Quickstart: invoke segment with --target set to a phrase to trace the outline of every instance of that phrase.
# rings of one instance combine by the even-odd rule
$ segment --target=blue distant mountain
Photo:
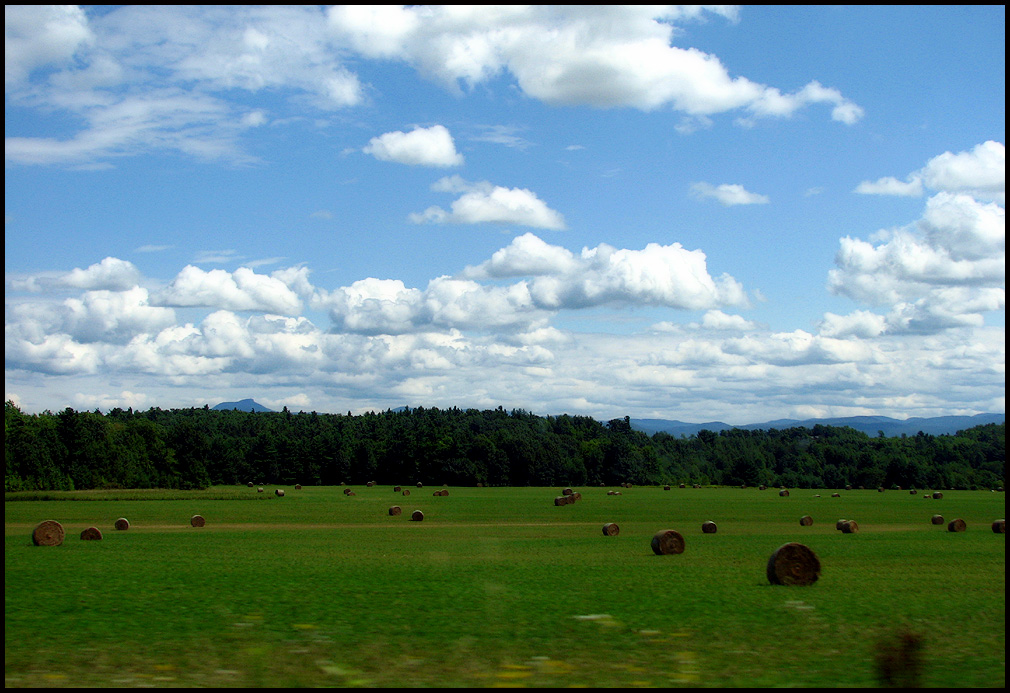
[[[213,407],[214,410],[227,410],[225,411],[235,410],[251,412],[272,412],[273,410],[267,408],[257,403],[252,399],[244,399],[237,402],[223,402]]]
[[[781,419],[767,422],[734,426],[721,422],[696,423],[659,419],[630,419],[632,428],[651,435],[658,432],[665,432],[677,437],[695,435],[702,430],[717,432],[731,429],[758,430],[781,429],[800,427],[809,428],[818,425],[853,428],[874,437],[881,431],[886,436],[915,435],[919,432],[935,435],[950,434],[976,426],[992,423],[1005,423],[1005,414],[979,414],[974,416],[947,416],[927,418],[916,417],[903,420],[880,416],[865,416],[799,420]]]

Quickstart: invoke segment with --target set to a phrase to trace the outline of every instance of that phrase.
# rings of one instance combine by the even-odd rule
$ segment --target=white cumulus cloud
[[[564,216],[552,209],[533,192],[523,188],[509,188],[494,185],[486,181],[468,182],[456,175],[436,182],[432,190],[444,192],[463,193],[452,203],[449,211],[436,206],[430,207],[422,213],[413,213],[407,218],[414,223],[459,223],[472,224],[485,223],[514,224],[537,228],[560,230],[565,228]]]
[[[462,165],[465,159],[456,150],[453,139],[448,129],[441,125],[435,125],[428,128],[416,127],[409,133],[398,131],[389,132],[371,139],[368,145],[362,151],[380,160],[406,164],[439,167],[448,167]]]
[[[157,295],[156,302],[160,305],[181,307],[186,306],[215,307],[228,310],[247,311],[260,311],[288,315],[298,315],[302,306],[298,294],[280,279],[270,276],[257,274],[250,269],[242,267],[231,273],[224,270],[205,271],[190,264],[184,268],[169,285]]]
[[[741,184],[721,184],[716,186],[706,182],[698,182],[691,185],[691,193],[699,199],[711,198],[726,206],[761,204],[768,204],[770,200],[768,196],[747,191]]]

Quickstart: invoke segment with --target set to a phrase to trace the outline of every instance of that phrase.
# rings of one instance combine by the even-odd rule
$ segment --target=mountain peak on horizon
[[[259,412],[272,412],[274,411],[261,405],[250,398],[246,398],[236,402],[223,402],[211,408],[214,410],[224,410],[226,411],[235,409],[240,411]]]

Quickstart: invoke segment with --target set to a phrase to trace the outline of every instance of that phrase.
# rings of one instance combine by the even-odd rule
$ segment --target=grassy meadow
[[[792,490],[786,499],[772,489],[634,487],[609,496],[604,488],[579,488],[583,500],[561,508],[552,505],[559,488],[450,488],[448,497],[434,497],[429,486],[403,497],[389,486],[355,487],[351,498],[338,487],[288,488],[284,498],[243,487],[215,487],[202,492],[124,491],[7,494],[5,505],[5,682],[7,687],[114,686],[363,686],[875,687],[875,656],[903,631],[921,635],[921,683],[928,687],[1003,686],[1005,679],[1005,536],[992,533],[991,521],[1006,516],[1003,493],[947,491],[939,501],[904,492]],[[770,586],[764,570],[772,551],[790,540],[804,543],[817,553],[823,569],[818,583],[804,587]],[[62,547],[34,547],[31,528],[46,519],[60,521],[67,533]],[[683,555],[655,556],[650,538],[661,529],[677,529],[687,540]],[[967,532],[951,533],[929,522],[934,513],[967,521]],[[834,530],[838,518],[858,520],[859,533],[846,535]],[[103,541],[80,541],[79,532],[93,524],[104,532]],[[617,522],[620,535],[604,537],[602,525]],[[129,531],[112,529],[119,516],[131,520]],[[702,534],[701,523],[716,521],[718,533]],[[191,528],[189,518],[199,512],[207,526]],[[415,508],[424,511],[423,523],[408,520]],[[808,513],[815,524],[801,528],[799,518]],[[389,516],[390,505],[400,505],[403,516]]]

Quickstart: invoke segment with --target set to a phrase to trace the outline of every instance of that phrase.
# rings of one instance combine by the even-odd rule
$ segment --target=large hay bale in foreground
[[[616,536],[619,534],[620,530],[619,526],[615,523],[607,523],[603,525],[602,530],[604,536]]]
[[[942,515],[936,514],[931,517],[931,524],[936,525],[940,525],[944,524],[944,519]]]
[[[812,526],[813,522],[812,517],[808,515],[805,515],[800,518],[800,526]]]
[[[814,552],[803,544],[792,542],[783,545],[774,552],[769,559],[766,570],[767,578],[771,584],[782,585],[810,585],[817,581],[821,568],[819,560]]]
[[[859,527],[857,522],[853,520],[849,520],[844,522],[841,528],[842,533],[848,534],[855,533],[859,532]]]
[[[420,510],[415,510],[411,515],[411,521],[419,522],[424,520],[424,513]]]
[[[964,520],[957,517],[948,524],[948,532],[962,532],[966,531],[966,524]]]
[[[130,522],[125,518],[120,518],[115,521],[114,525],[115,529],[119,531],[123,531],[128,530],[130,526]]]
[[[35,546],[58,546],[62,544],[65,536],[64,530],[62,526],[59,522],[52,520],[41,521],[33,530],[32,535],[32,541]]]
[[[707,534],[712,533],[716,533],[718,528],[714,521],[707,521],[702,524],[702,532]]]
[[[389,516],[397,516],[401,515],[402,511],[399,506],[391,506],[388,511]]]
[[[190,522],[192,527],[204,527],[206,522],[204,517],[197,515],[192,516]]]
[[[81,540],[91,541],[98,540],[102,540],[102,534],[100,530],[96,527],[91,526],[82,531],[80,535]]]
[[[992,532],[1000,534],[1005,534],[1005,519],[997,519],[992,524]]]
[[[651,544],[653,552],[657,555],[672,555],[684,553],[685,548],[685,542],[683,536],[678,532],[674,530],[661,530],[652,537]]]

